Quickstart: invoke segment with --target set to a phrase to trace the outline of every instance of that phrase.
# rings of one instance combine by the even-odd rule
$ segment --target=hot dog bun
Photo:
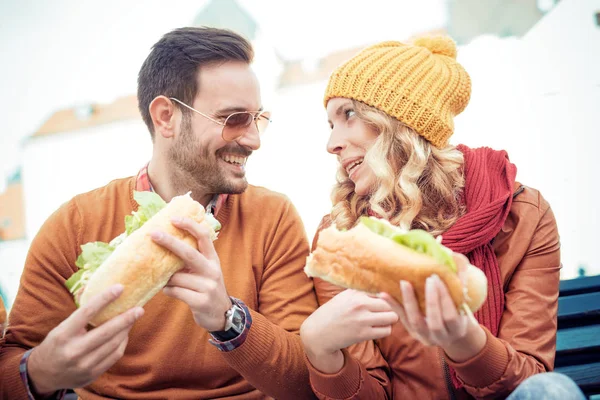
[[[402,296],[399,285],[400,279],[412,283],[421,311],[425,314],[425,281],[430,276],[436,273],[445,284],[456,307],[460,309],[464,303],[474,312],[483,304],[487,295],[487,280],[483,272],[474,266],[468,266],[466,273],[466,286],[464,287],[457,273],[431,256],[421,253],[394,241],[373,231],[361,223],[346,231],[340,231],[333,225],[321,231],[314,252],[308,257],[305,272],[308,276],[317,277],[342,287],[355,289],[374,294],[387,292],[402,304]]]
[[[205,222],[205,212],[203,206],[191,198],[189,194],[175,197],[163,208],[139,228],[129,235],[99,267],[93,274],[82,293],[79,302],[80,306],[87,304],[91,298],[100,293],[110,286],[119,283],[124,286],[124,290],[120,297],[106,307],[91,321],[91,325],[97,326],[135,306],[143,306],[159,291],[164,287],[172,275],[183,267],[183,261],[173,253],[155,243],[149,236],[151,232],[162,231],[182,240],[190,246],[197,249],[197,240],[186,231],[177,228],[171,224],[171,217],[187,217],[200,223]]]

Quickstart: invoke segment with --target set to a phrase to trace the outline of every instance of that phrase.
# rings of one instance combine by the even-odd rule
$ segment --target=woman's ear
[[[174,136],[175,130],[175,113],[176,109],[172,101],[166,97],[161,95],[153,99],[149,106],[149,112],[153,123],[155,136],[159,135],[165,138],[170,138]]]

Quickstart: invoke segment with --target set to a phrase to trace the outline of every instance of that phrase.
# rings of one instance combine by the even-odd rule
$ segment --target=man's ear
[[[172,101],[166,97],[161,95],[153,99],[149,106],[149,112],[153,123],[155,135],[160,135],[165,138],[174,137],[175,127],[176,108]]]

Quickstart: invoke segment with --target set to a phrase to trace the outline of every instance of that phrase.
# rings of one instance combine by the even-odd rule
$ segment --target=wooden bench
[[[561,281],[560,285],[558,315],[557,347],[556,352],[555,371],[567,375],[576,382],[586,395],[591,399],[600,399],[600,276],[591,276]]]

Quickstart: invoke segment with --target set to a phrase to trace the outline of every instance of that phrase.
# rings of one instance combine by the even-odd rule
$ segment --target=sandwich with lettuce
[[[167,204],[158,194],[149,191],[143,192],[136,191],[133,198],[138,204],[138,209],[125,217],[125,231],[108,243],[102,242],[90,242],[82,245],[80,253],[76,261],[77,271],[64,283],[72,294],[77,306],[85,305],[90,299],[112,285],[119,283],[123,285],[124,290],[120,297],[106,307],[91,321],[92,325],[97,326],[117,315],[135,306],[143,306],[159,291],[164,287],[172,275],[183,267],[183,261],[171,252],[155,243],[149,236],[151,232],[159,230],[170,234],[197,249],[197,240],[187,232],[177,228],[171,224],[171,217],[187,217],[207,226],[210,230],[212,240],[216,239],[220,224],[210,213],[206,213],[203,206],[191,198],[190,193],[175,197]]]
[[[425,314],[425,282],[428,277],[436,273],[445,284],[458,310],[466,305],[473,312],[480,308],[487,296],[487,280],[484,273],[477,267],[468,265],[461,280],[451,250],[442,245],[440,241],[424,230],[415,229],[406,231],[392,225],[388,221],[372,217],[361,217],[358,223],[351,229],[343,231],[338,229],[333,225],[321,231],[317,240],[317,246],[307,260],[305,272],[308,276],[320,278],[336,285],[375,294],[385,292],[389,294],[402,304],[402,296],[399,284],[401,280],[409,281],[414,289],[421,311]]]

